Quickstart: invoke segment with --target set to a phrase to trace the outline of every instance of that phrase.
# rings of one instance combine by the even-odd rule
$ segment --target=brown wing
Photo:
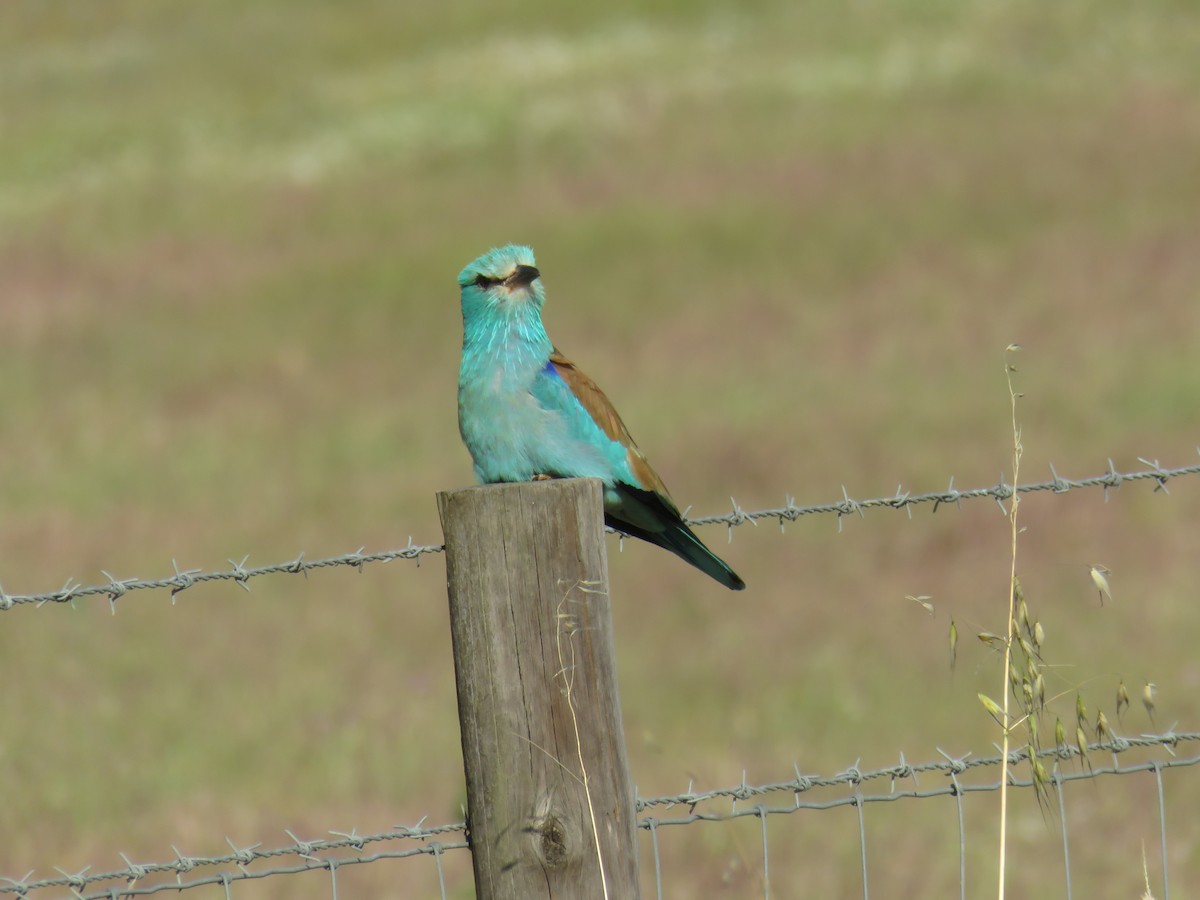
[[[550,359],[558,374],[569,387],[579,402],[608,437],[626,446],[629,465],[641,483],[641,488],[660,494],[670,502],[670,496],[664,483],[651,466],[633,440],[615,408],[593,380],[580,370],[556,348],[552,352]]]

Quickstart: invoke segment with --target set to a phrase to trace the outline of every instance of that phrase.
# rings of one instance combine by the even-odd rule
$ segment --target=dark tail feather
[[[620,532],[646,541],[670,551],[708,575],[731,590],[743,590],[746,584],[727,564],[706,547],[682,520],[678,512],[668,505],[656,494],[622,485],[622,489],[633,495],[637,500],[654,511],[668,526],[662,531],[648,531],[606,513],[606,523]]]

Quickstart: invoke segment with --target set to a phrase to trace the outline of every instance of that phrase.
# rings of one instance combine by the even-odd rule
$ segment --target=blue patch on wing
[[[570,384],[561,374],[554,362],[549,360],[537,373],[531,392],[543,409],[555,413],[563,429],[553,435],[547,433],[542,436],[539,449],[546,458],[541,470],[560,476],[600,477],[609,486],[617,482],[638,483],[628,464],[627,449],[620,443],[609,438],[576,396]]]

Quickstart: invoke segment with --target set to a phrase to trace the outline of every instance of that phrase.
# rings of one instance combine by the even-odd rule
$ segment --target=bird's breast
[[[531,389],[539,368],[537,360],[517,353],[507,358],[487,360],[483,363],[464,354],[458,392],[459,424],[462,437],[474,461],[477,474],[481,481],[488,482],[529,480],[541,471],[538,467],[537,448],[545,439],[549,415],[532,394]]]

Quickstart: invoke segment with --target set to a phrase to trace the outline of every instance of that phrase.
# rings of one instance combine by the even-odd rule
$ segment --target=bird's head
[[[518,245],[507,245],[489,251],[470,263],[459,273],[458,282],[461,290],[464,315],[477,310],[514,311],[532,304],[539,310],[544,301],[544,291],[532,249]]]

